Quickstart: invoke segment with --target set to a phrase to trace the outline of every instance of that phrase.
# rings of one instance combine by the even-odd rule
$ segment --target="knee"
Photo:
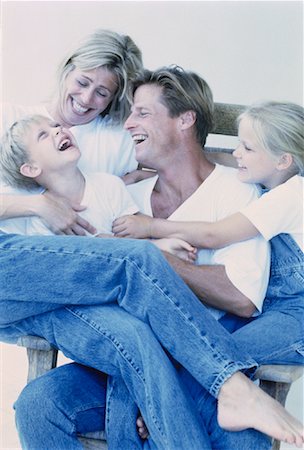
[[[14,405],[17,430],[24,432],[30,432],[31,429],[38,427],[40,422],[44,420],[44,416],[41,412],[55,407],[55,406],[48,395],[47,390],[47,385],[44,378],[42,377],[31,382],[23,389]]]

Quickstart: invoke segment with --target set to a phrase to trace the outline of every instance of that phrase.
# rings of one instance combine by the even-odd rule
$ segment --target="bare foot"
[[[137,427],[138,435],[139,433],[140,438],[144,440],[148,438],[149,437],[149,433],[143,418],[144,417],[140,416],[137,419],[136,423]]]
[[[229,378],[221,388],[218,398],[218,423],[224,429],[231,431],[239,431],[249,428],[253,428],[279,440],[302,447],[304,442],[304,433],[303,426],[299,421],[289,414],[282,405],[267,394],[239,371]]]

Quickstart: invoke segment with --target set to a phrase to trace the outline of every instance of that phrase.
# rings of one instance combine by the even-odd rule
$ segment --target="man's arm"
[[[227,276],[224,265],[207,265],[195,266],[179,259],[170,254],[163,252],[164,255],[169,263],[204,304],[208,305],[239,316],[248,318],[252,316],[256,309],[255,305],[233,285]]]

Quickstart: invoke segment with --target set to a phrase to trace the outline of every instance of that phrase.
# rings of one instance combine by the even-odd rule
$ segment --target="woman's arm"
[[[0,200],[0,218],[5,219],[30,216],[36,216],[40,217],[53,233],[57,234],[84,235],[88,232],[93,234],[97,231],[86,220],[80,217],[77,213],[85,209],[85,207],[80,205],[73,205],[73,207],[63,198],[58,197],[48,192],[42,194],[32,195],[1,195]]]
[[[228,217],[214,223],[208,222],[183,222],[154,218],[142,215],[130,216],[125,216],[115,220],[113,224],[113,231],[116,236],[135,238],[180,238],[199,248],[221,248],[231,244],[252,238],[260,234],[256,227],[241,213],[236,213]]]

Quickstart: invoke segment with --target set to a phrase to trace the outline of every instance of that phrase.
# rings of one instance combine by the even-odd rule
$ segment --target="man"
[[[35,253],[35,260],[39,259],[39,253],[52,253],[53,262],[63,276],[69,301],[79,306],[66,308],[63,313],[57,309],[65,302],[53,297],[57,287],[56,270],[48,268],[53,285],[49,288],[50,280],[38,279],[39,295],[33,291],[33,301],[39,302],[40,295],[41,312],[57,308],[43,320],[43,314],[37,319],[37,303],[34,308],[36,317],[18,322],[11,331],[33,332],[46,337],[75,359],[102,370],[101,364],[95,364],[98,359],[102,360],[101,352],[86,355],[82,348],[88,349],[88,335],[86,330],[86,342],[82,337],[79,345],[69,343],[65,336],[79,327],[83,329],[85,325],[99,331],[101,339],[103,334],[98,327],[99,314],[95,307],[83,307],[85,294],[91,303],[113,301],[116,295],[120,305],[141,318],[142,313],[158,338],[172,355],[177,359],[214,395],[219,395],[219,419],[222,426],[229,429],[257,428],[281,439],[292,439],[287,413],[262,395],[263,408],[253,409],[242,417],[242,403],[246,403],[243,397],[239,407],[240,414],[236,419],[238,423],[227,423],[227,408],[222,405],[223,383],[227,388],[227,378],[222,378],[223,373],[211,381],[214,376],[214,366],[222,362],[226,370],[234,360],[240,363],[230,374],[233,381],[238,370],[252,367],[256,364],[241,352],[224,331],[208,314],[179,280],[150,248],[126,241],[124,252],[121,243],[112,243],[112,252],[110,242],[105,241],[103,251],[100,244],[94,246],[86,241],[83,245],[78,238],[76,242],[62,240],[61,251],[55,241],[34,240],[35,247],[24,249],[24,239],[13,238],[4,240],[4,247],[14,251],[28,263],[31,256]],[[149,98],[156,101],[156,111],[135,95],[154,83],[145,81],[135,92],[133,113],[137,111],[140,118],[151,117],[157,126],[146,130],[136,124],[126,126],[135,128],[134,136],[137,142],[137,154],[140,161],[157,169],[159,177],[152,198],[152,211],[162,217],[172,212],[187,200],[192,198],[200,186],[207,185],[215,170],[214,166],[207,162],[201,154],[202,141],[197,138],[196,125],[200,116],[196,116],[196,109],[193,105],[171,117],[162,97],[162,88],[156,89],[153,85]],[[246,317],[260,307],[256,291],[237,274],[232,265],[228,276],[221,261],[230,261],[226,254],[218,253],[217,266],[213,265],[216,258],[211,257],[201,276],[204,283],[204,300],[212,306],[234,312],[241,310],[240,315]],[[240,447],[244,446],[246,435],[253,443],[252,449],[259,441],[258,448],[269,448],[269,443],[256,433],[247,430],[240,436],[220,430],[220,439],[218,425],[212,419],[209,431],[211,441],[202,448],[208,448],[215,444],[219,448],[226,448],[234,439],[240,439]],[[191,100],[194,95],[186,95],[194,83],[197,93],[202,88],[199,77],[174,69],[165,71],[165,78],[172,77],[183,85],[183,94]],[[191,335],[190,328],[200,330],[200,320],[208,329],[208,335],[215,334],[211,341]],[[247,190],[239,203],[251,201],[254,191]],[[18,266],[8,266],[8,259],[4,259],[10,277],[18,271]],[[178,162],[179,172],[164,169],[174,161]],[[155,163],[149,159],[149,148],[144,145],[150,141]],[[29,273],[25,276],[18,274],[18,280],[29,284]],[[89,276],[91,283],[86,280],[79,280],[82,270]],[[183,382],[191,388],[191,379],[186,372]],[[108,366],[102,368],[107,372],[116,375],[110,368],[112,360],[108,360]],[[4,296],[17,295],[14,290],[6,289]],[[168,308],[168,298],[176,298],[173,307]],[[161,122],[157,122],[157,115],[163,111],[157,107],[164,107]],[[102,260],[105,268],[101,278],[99,274]],[[181,189],[172,181],[179,176]],[[231,295],[236,299],[231,306],[228,300]],[[39,276],[44,268],[40,257]],[[66,314],[70,314],[68,323],[63,325]],[[258,286],[259,295],[263,296],[263,287]],[[147,286],[147,290],[139,290],[144,286],[143,275]],[[178,413],[173,420],[180,425]],[[164,72],[160,71],[154,75],[161,78]],[[235,201],[239,195],[239,189],[235,189]],[[268,422],[261,421],[261,416],[267,416]],[[206,355],[210,352],[212,357],[209,361]],[[142,301],[143,291],[147,304]],[[210,126],[207,120],[206,135]],[[237,269],[248,267],[245,263]],[[160,420],[160,425],[170,426]],[[52,329],[47,328],[51,319]],[[157,446],[162,447],[161,437]],[[78,283],[82,283],[82,288],[78,290]],[[230,363],[225,359],[229,353]],[[247,259],[250,252],[249,248],[246,252]],[[234,287],[235,281],[241,289]],[[221,276],[220,289],[217,285]],[[177,100],[182,97],[178,91]],[[33,315],[31,308],[27,315]],[[135,400],[142,407],[135,394]],[[124,274],[124,266],[129,266]],[[35,276],[30,273],[30,281]],[[53,302],[49,307],[45,304],[49,302]],[[165,212],[165,199],[168,206]],[[208,89],[204,83],[208,98]],[[136,394],[136,385],[132,392]],[[209,115],[204,111],[203,117]],[[265,259],[268,253],[264,250]],[[228,295],[223,291],[228,289]],[[161,128],[163,122],[165,130]]]

